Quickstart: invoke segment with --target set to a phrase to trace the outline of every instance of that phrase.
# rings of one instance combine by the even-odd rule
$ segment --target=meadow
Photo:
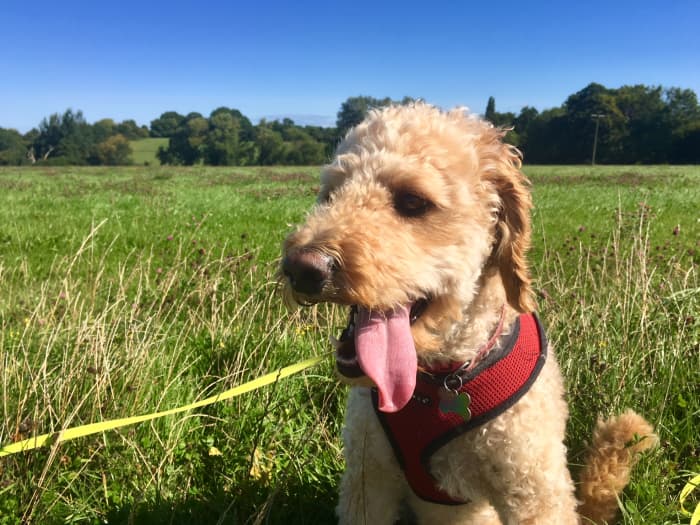
[[[0,445],[86,423],[167,409],[207,397],[302,359],[328,353],[328,335],[337,334],[346,314],[326,305],[289,312],[281,302],[276,275],[281,240],[313,203],[319,168],[209,168],[205,167],[47,168],[0,168]],[[571,409],[568,444],[571,467],[575,474],[596,419],[633,407],[657,427],[661,446],[641,460],[622,499],[622,524],[688,524],[678,505],[678,495],[691,473],[700,471],[700,167],[664,166],[525,166],[534,194],[532,267],[541,315],[567,379]],[[214,524],[335,523],[333,510],[342,463],[340,434],[346,389],[335,381],[330,356],[318,367],[254,392],[195,411],[0,458],[0,524],[37,523]]]
[[[159,147],[167,148],[168,144],[168,138],[142,138],[140,139],[128,141],[132,150],[131,159],[132,163],[139,166],[147,165],[148,166],[158,166],[160,163],[157,156],[157,152]]]

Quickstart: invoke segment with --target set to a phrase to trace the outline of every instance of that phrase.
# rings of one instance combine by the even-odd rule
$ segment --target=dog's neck
[[[509,334],[512,325],[519,313],[508,305],[505,291],[501,277],[497,272],[492,272],[480,278],[478,287],[473,295],[473,300],[463,307],[461,313],[461,318],[452,324],[446,334],[443,347],[450,350],[442,350],[419,356],[423,365],[429,367],[457,362],[465,362],[473,359],[489,340],[496,330],[503,315],[503,323],[502,336]]]

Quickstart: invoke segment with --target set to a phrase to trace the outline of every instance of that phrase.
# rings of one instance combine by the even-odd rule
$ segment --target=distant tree
[[[0,165],[19,165],[26,162],[27,145],[23,136],[17,131],[13,129],[8,129],[0,128]]]
[[[219,109],[212,113],[209,119],[209,125],[208,132],[204,140],[203,157],[205,164],[216,165],[234,165],[238,163],[239,135],[240,128],[238,119],[234,118],[230,111],[223,109]]]
[[[700,107],[697,96],[691,89],[669,88],[664,94],[669,125],[672,130],[669,161],[676,163],[700,163]]]
[[[495,100],[491,95],[488,100],[484,118],[495,126],[503,128],[514,128],[514,124],[517,116],[512,112],[500,113],[496,111]],[[520,141],[518,130],[510,129],[504,139],[509,143],[516,145],[518,145]]]
[[[539,113],[537,109],[533,107],[525,106],[514,120],[513,124],[514,130],[518,136],[518,146],[526,156],[529,140],[529,132],[530,128],[537,119],[539,115]]]
[[[696,93],[690,89],[670,88],[664,92],[669,122],[672,129],[671,161],[677,163],[700,163],[700,107]]]
[[[285,150],[284,141],[280,132],[271,128],[268,123],[263,120],[257,127],[255,143],[258,149],[258,164],[263,165],[271,165],[280,164],[284,161],[285,155]]]
[[[625,163],[668,163],[672,140],[672,129],[663,98],[663,89],[659,87],[650,87],[642,85],[634,86],[624,86],[614,91],[615,101],[617,107],[624,118],[623,128],[624,134],[620,142],[621,150],[618,159]]]
[[[207,132],[209,128],[209,122],[198,113],[192,113],[188,115],[184,129],[185,133],[183,138],[187,146],[182,152],[182,156],[183,164],[188,165],[194,164],[201,159]]]
[[[123,134],[117,134],[111,136],[96,146],[96,156],[99,163],[105,165],[126,165],[131,163],[132,150],[128,140]]]
[[[491,95],[488,100],[484,116],[485,119],[495,125],[496,123],[496,117],[495,98]]]
[[[161,145],[157,148],[156,156],[158,160],[161,165],[170,165],[179,164],[178,159],[170,148],[170,146],[165,147]]]
[[[93,136],[96,143],[102,142],[111,136],[117,133],[116,128],[116,124],[113,119],[106,118],[98,121],[93,124]]]
[[[337,115],[336,125],[338,134],[341,138],[344,137],[348,130],[362,121],[370,109],[382,107],[390,105],[393,101],[389,98],[379,99],[367,96],[357,96],[355,97],[349,97],[346,101],[342,103],[340,110]]]
[[[56,113],[42,120],[39,126],[38,132],[32,144],[28,155],[32,163],[41,160],[46,160],[56,149],[59,143],[64,137],[61,115]]]
[[[150,133],[152,137],[165,138],[169,138],[175,135],[180,127],[184,124],[186,117],[174,111],[169,111],[164,113],[158,118],[151,121]]]
[[[135,140],[149,136],[148,129],[144,127],[139,127],[137,123],[133,119],[129,119],[123,121],[116,126],[116,132],[120,133],[126,138],[130,140]]]
[[[254,143],[254,131],[251,123],[241,112],[235,109],[224,107],[220,107],[212,111],[208,119],[208,126],[202,144],[202,156],[204,163],[212,165],[245,165],[254,163],[257,153]]]
[[[209,121],[199,113],[193,112],[187,115],[172,136],[170,136],[168,148],[163,150],[158,156],[162,164],[173,164],[192,165],[198,163],[202,158],[205,148],[205,143],[209,126]]]
[[[316,165],[321,164],[326,160],[324,146],[314,139],[301,128],[287,123],[285,132],[283,136],[287,145],[287,152],[284,160],[286,164],[293,165]]]
[[[624,125],[624,118],[616,104],[615,93],[601,84],[591,83],[583,89],[569,96],[562,107],[565,111],[564,120],[565,125],[550,131],[559,137],[553,137],[557,142],[560,156],[557,162],[570,163],[590,163],[592,159],[592,150],[596,125],[596,118],[600,119],[598,125],[599,129],[597,147],[597,161],[606,162],[620,154],[619,147],[621,137],[625,134]],[[594,115],[603,115],[603,117],[594,117]]]
[[[547,109],[539,113],[536,118],[529,123],[526,133],[526,141],[522,147],[524,158],[527,162],[548,164],[553,163],[565,163],[567,152],[567,142],[565,137],[568,127],[566,112],[563,107]]]
[[[39,160],[47,161],[49,158],[60,157],[63,164],[86,164],[95,143],[93,129],[85,120],[81,111],[74,112],[70,108],[62,114],[52,114],[48,119],[44,118],[39,126],[38,132],[28,154],[33,163]]]
[[[302,129],[312,138],[323,145],[324,149],[324,162],[328,161],[332,156],[339,142],[340,138],[336,128],[332,127],[306,126]]]
[[[700,163],[700,119],[674,131],[672,146],[672,161],[675,163],[690,164],[696,164]]]

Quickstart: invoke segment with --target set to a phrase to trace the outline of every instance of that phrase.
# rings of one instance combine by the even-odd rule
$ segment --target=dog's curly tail
[[[658,439],[651,424],[631,409],[620,415],[606,420],[599,420],[594,431],[592,443],[589,449],[583,470],[580,474],[580,482],[578,490],[579,504],[578,511],[584,524],[603,524],[615,518],[618,510],[618,496],[629,482],[631,469],[637,461],[640,453],[657,445]]]

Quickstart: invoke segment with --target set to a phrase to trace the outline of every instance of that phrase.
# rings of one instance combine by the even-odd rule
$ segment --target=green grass
[[[281,240],[314,201],[317,168],[133,168],[1,169],[0,178],[0,444],[89,422],[163,410],[209,396],[284,365],[327,351],[328,325],[339,326],[343,315],[325,307],[287,312],[281,303],[274,276]],[[700,470],[697,435],[700,410],[700,284],[697,272],[700,261],[700,167],[527,167],[535,200],[532,265],[543,318],[569,384],[571,411],[569,434],[570,459],[575,471],[596,418],[632,407],[649,418],[659,430],[662,446],[642,460],[624,497],[623,524],[688,524],[678,511],[677,498],[688,472]],[[0,459],[0,523],[332,523],[337,484],[342,467],[339,435],[346,389],[335,382],[330,359],[321,366],[277,385],[179,417],[175,416]]]
[[[141,166],[145,165],[152,166],[157,166],[161,164],[156,154],[160,146],[168,147],[168,138],[144,138],[130,141],[130,145],[132,149],[132,154],[131,156],[133,164]]]

